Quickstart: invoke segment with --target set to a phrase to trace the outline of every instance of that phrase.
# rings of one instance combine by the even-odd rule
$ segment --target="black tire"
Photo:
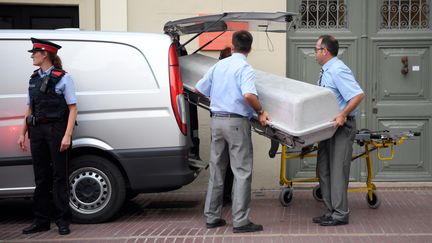
[[[368,192],[366,195],[366,200],[368,204],[369,208],[374,209],[375,209],[379,208],[381,203],[381,199],[379,194],[377,192],[373,191],[372,194],[372,200],[369,199]]]
[[[292,200],[293,196],[293,189],[289,187],[284,187],[286,188],[283,188],[280,194],[280,197],[279,197],[281,205],[285,207],[288,207]]]
[[[312,193],[315,200],[322,202],[323,200],[322,194],[321,191],[320,185],[316,185],[313,189]]]
[[[100,156],[88,155],[72,158],[70,165],[69,188],[70,186],[70,200],[69,204],[71,208],[72,220],[77,223],[98,223],[106,221],[113,217],[123,204],[125,200],[126,193],[125,182],[123,176],[117,167],[109,160]]]

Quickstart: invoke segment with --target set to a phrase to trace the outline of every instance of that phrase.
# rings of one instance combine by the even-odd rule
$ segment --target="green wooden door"
[[[357,121],[357,127],[373,130],[390,130],[395,133],[410,130],[422,132],[422,135],[395,147],[395,158],[390,161],[380,161],[373,157],[373,175],[375,180],[392,181],[405,181],[432,180],[431,137],[431,119],[432,113],[431,92],[432,88],[431,81],[432,35],[430,23],[431,16],[429,12],[430,0],[377,0],[365,1],[343,0],[298,0],[287,1],[288,11],[297,11],[301,15],[296,29],[287,36],[287,73],[289,77],[315,84],[318,79],[320,68],[314,58],[314,45],[319,35],[326,34],[334,35],[340,42],[339,56],[352,70],[367,96],[361,107]],[[287,175],[291,178],[314,177],[315,171],[316,159],[296,159],[288,162]],[[367,175],[364,160],[358,159],[351,165],[351,181],[364,181]],[[408,60],[407,66],[408,74],[401,74],[402,63],[401,58],[406,56]],[[355,152],[360,152],[361,148],[355,145]],[[399,18],[397,24],[394,18],[407,15]],[[385,156],[388,151],[382,151]]]
[[[368,8],[369,15],[367,24],[369,32],[368,45],[368,61],[366,77],[369,82],[368,90],[370,107],[367,114],[370,119],[369,125],[372,129],[381,130],[388,130],[396,132],[412,130],[422,132],[421,136],[408,141],[404,144],[395,147],[395,156],[393,160],[374,163],[374,180],[393,181],[432,181],[431,137],[432,127],[431,73],[432,67],[431,54],[432,42],[431,15],[429,11],[431,0],[386,1],[370,1]]]

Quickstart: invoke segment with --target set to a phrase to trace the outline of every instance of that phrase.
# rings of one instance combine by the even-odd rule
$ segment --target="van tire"
[[[98,223],[106,221],[113,217],[118,211],[124,203],[126,194],[125,180],[117,167],[109,160],[100,156],[88,155],[84,155],[75,158],[71,160],[69,172],[69,179],[70,197],[69,204],[71,208],[72,221],[78,223]]]

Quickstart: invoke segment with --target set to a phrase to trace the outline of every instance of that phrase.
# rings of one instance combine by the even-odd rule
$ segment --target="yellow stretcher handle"
[[[402,137],[395,141],[392,139],[383,143],[379,143],[374,141],[371,141],[370,143],[377,148],[377,158],[380,160],[392,160],[394,157],[394,145],[399,145],[404,143],[407,138],[406,137]],[[383,148],[390,148],[390,156],[386,157],[384,157],[382,156],[380,150]]]
[[[392,160],[394,157],[394,148],[392,143],[390,146],[389,144],[390,152],[390,156],[386,157],[384,157],[382,156],[380,150],[381,152],[382,148],[378,147],[377,152],[377,158],[380,160],[385,160],[383,161]]]

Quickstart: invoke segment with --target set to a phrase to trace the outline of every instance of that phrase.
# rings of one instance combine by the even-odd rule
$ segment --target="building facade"
[[[86,30],[143,32],[162,33],[164,24],[171,20],[207,14],[235,11],[291,11],[299,13],[299,19],[295,29],[286,34],[254,34],[253,52],[248,59],[255,68],[311,83],[316,83],[320,69],[314,58],[314,47],[317,37],[323,34],[331,34],[339,39],[341,48],[339,56],[352,70],[367,95],[361,106],[358,122],[358,128],[366,128],[371,130],[420,131],[421,136],[395,147],[395,155],[393,160],[385,161],[373,160],[373,178],[379,181],[432,181],[432,143],[431,139],[432,127],[432,49],[432,25],[431,0],[299,0],[279,1],[275,0],[263,1],[220,0],[210,1],[188,0],[179,1],[168,0],[0,0],[0,28],[78,28]],[[268,158],[269,140],[261,136],[253,134],[255,159],[253,189],[274,189],[279,187],[280,157],[272,159]],[[288,169],[285,173],[290,177],[301,178],[315,176],[315,160],[306,158],[287,161]],[[209,156],[210,132],[208,112],[200,110],[201,157],[206,160]],[[367,174],[364,162],[358,159],[352,163],[351,177],[353,181],[364,181]],[[199,178],[195,188],[204,189],[207,179],[205,171]],[[198,41],[193,41],[189,48],[193,49],[198,47]],[[217,57],[219,53],[210,51],[205,54]],[[384,155],[390,151],[381,151]],[[354,151],[360,152],[359,146]]]

